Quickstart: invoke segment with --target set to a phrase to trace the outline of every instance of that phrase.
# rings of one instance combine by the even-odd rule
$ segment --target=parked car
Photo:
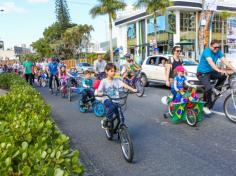
[[[84,63],[86,62],[82,63],[77,64],[76,70],[77,68],[78,72],[84,73],[83,72],[87,70],[88,70],[92,72],[94,72],[94,70],[92,66],[88,63]]]
[[[150,56],[145,59],[142,65],[142,76],[141,80],[142,80],[144,86],[148,86],[149,83],[156,83],[165,84],[166,82],[166,65],[165,67],[162,63],[161,65],[163,59],[164,60],[167,62],[171,57],[170,56],[162,55],[157,55],[153,56]],[[196,75],[197,71],[197,67],[198,63],[194,61],[184,58],[183,61],[183,65],[186,71],[186,75],[188,82],[195,85],[199,85],[199,82]]]

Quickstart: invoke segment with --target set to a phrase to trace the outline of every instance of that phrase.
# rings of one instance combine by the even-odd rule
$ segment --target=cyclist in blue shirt
[[[55,78],[57,85],[58,91],[59,89],[59,81],[58,76],[60,72],[60,69],[57,61],[56,58],[52,58],[52,60],[48,67],[49,79],[49,86],[50,92],[52,88],[52,84],[53,76],[55,76]]]
[[[227,77],[224,75],[228,73],[226,71],[221,69],[216,66],[217,61],[220,59],[222,63],[228,67],[235,72],[236,72],[236,70],[229,62],[224,56],[222,52],[219,49],[219,45],[218,41],[214,40],[211,43],[209,48],[204,49],[204,50],[201,57],[200,62],[198,66],[197,72],[197,76],[201,84],[203,84],[205,90],[204,91],[204,100],[206,103],[205,107],[203,109],[204,113],[207,114],[211,114],[210,108],[211,110],[212,106],[212,92],[213,88],[211,84],[210,85],[210,80],[218,80],[218,81],[215,87],[216,89],[220,90],[222,85]]]

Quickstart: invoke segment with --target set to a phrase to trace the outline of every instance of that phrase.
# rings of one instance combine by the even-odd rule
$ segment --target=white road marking
[[[211,111],[214,113],[218,115],[225,116],[225,113],[220,112],[216,111]]]

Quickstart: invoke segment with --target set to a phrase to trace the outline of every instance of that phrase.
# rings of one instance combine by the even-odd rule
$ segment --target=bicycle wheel
[[[94,113],[96,117],[103,117],[105,114],[105,108],[103,104],[104,103],[98,102],[96,102],[93,106]]]
[[[186,120],[188,125],[194,127],[192,126],[196,126],[197,122],[197,119],[195,111],[191,109],[187,109]]]
[[[144,89],[145,91],[143,84],[139,79],[135,84],[135,86],[138,92],[135,94],[139,97],[142,97],[144,93]]]
[[[54,92],[56,96],[57,94],[57,84],[55,78],[54,78],[52,82],[52,86],[53,94]]]
[[[71,102],[71,99],[72,91],[70,87],[68,89],[68,101]]]
[[[43,78],[41,81],[41,86],[45,88],[46,86],[46,82]]]
[[[124,125],[122,126],[121,126],[119,131],[120,141],[122,152],[123,155],[126,161],[131,163],[133,160],[134,153],[133,146],[130,134],[129,135],[128,128]]]
[[[224,103],[223,108],[224,106],[224,112],[226,116],[231,122],[236,123],[236,94],[234,93],[232,93],[228,95],[225,100]]]

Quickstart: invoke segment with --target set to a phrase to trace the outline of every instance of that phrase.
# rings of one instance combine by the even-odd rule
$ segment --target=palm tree
[[[135,5],[138,9],[139,8],[145,7],[147,12],[148,13],[152,15],[153,15],[154,19],[154,31],[155,39],[157,42],[157,18],[159,14],[163,14],[162,15],[166,12],[166,8],[172,5],[172,1],[171,3],[170,0],[138,0]]]
[[[118,10],[122,10],[126,7],[126,3],[122,2],[124,1],[116,0],[98,0],[99,2],[99,4],[93,7],[90,11],[90,15],[94,18],[100,15],[108,15],[109,19],[109,23],[110,43],[110,59],[112,63],[113,61],[113,56],[112,39],[112,23],[116,18],[117,17],[116,13]]]

